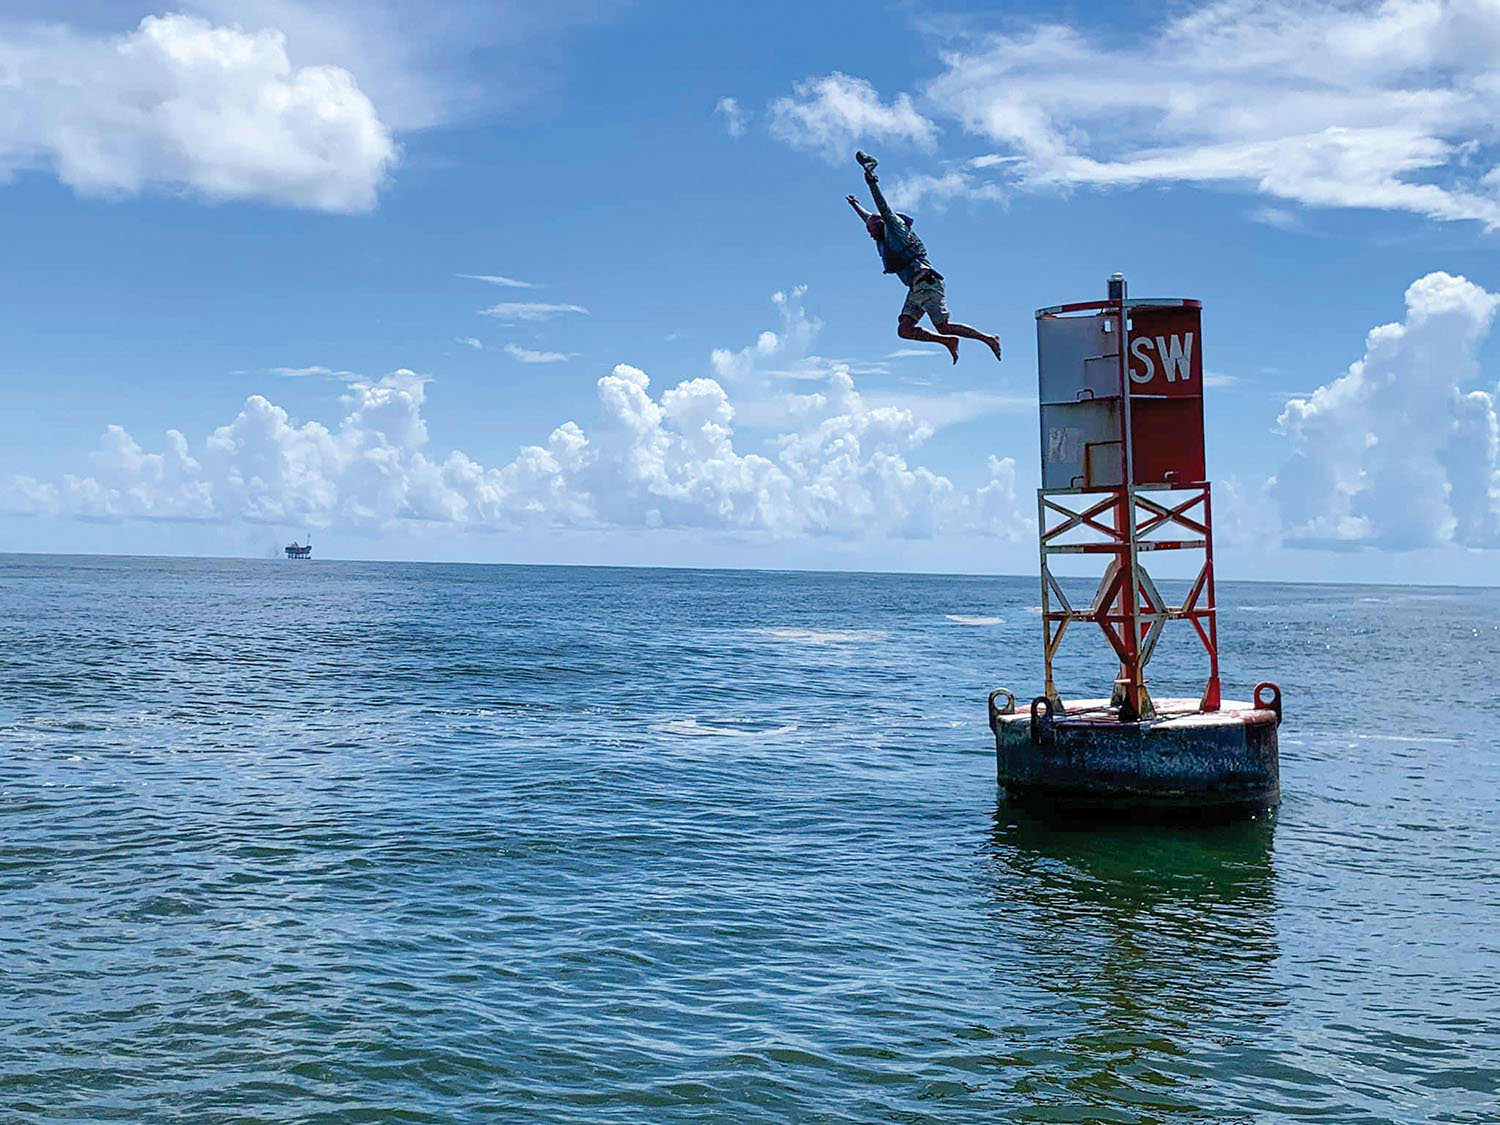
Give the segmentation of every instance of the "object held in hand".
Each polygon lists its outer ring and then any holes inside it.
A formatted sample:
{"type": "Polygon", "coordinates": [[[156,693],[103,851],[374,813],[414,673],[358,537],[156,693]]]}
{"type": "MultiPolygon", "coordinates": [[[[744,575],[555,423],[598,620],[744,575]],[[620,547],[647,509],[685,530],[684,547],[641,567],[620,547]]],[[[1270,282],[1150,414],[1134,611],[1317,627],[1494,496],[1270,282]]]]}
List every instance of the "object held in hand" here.
{"type": "Polygon", "coordinates": [[[867,176],[873,178],[878,162],[874,157],[869,154],[862,151],[857,151],[855,155],[856,160],[863,168],[867,176]]]}

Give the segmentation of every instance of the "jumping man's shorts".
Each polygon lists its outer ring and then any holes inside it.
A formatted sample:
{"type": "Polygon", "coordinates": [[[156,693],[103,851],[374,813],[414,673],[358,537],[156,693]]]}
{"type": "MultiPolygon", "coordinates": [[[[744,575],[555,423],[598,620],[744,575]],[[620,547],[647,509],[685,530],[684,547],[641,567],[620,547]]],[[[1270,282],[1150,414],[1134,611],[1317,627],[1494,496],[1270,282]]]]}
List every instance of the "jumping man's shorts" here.
{"type": "Polygon", "coordinates": [[[934,270],[925,270],[917,276],[910,288],[900,316],[919,321],[924,312],[929,316],[935,327],[947,323],[949,314],[945,301],[944,277],[934,270]]]}

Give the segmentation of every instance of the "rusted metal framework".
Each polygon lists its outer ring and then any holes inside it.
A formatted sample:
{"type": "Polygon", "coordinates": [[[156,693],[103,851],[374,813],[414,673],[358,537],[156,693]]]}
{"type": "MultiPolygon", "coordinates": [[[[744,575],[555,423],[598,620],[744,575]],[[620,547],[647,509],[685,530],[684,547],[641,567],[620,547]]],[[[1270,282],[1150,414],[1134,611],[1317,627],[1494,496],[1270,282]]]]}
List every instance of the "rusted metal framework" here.
{"type": "Polygon", "coordinates": [[[1187,620],[1193,626],[1208,655],[1209,677],[1199,704],[1204,711],[1219,710],[1220,696],[1212,540],[1211,487],[1204,477],[1200,303],[1177,299],[1128,300],[1123,277],[1110,278],[1110,299],[1037,310],[1042,439],[1042,487],[1037,491],[1046,699],[1061,713],[1052,662],[1070,623],[1090,620],[1100,627],[1121,665],[1110,701],[1124,722],[1155,717],[1144,671],[1168,620],[1187,620]],[[1202,550],[1204,562],[1181,605],[1168,604],[1141,561],[1141,554],[1166,550],[1202,550]],[[1049,564],[1056,555],[1100,555],[1108,560],[1089,606],[1074,608],[1049,564]]]}
{"type": "Polygon", "coordinates": [[[1111,700],[1126,721],[1154,716],[1144,670],[1169,619],[1191,622],[1209,658],[1209,677],[1199,704],[1204,711],[1219,710],[1220,688],[1212,549],[1211,484],[1199,481],[1191,486],[1123,486],[1111,488],[1038,489],[1038,504],[1046,696],[1062,711],[1054,680],[1053,661],[1069,624],[1087,620],[1099,626],[1117,657],[1121,667],[1111,700]],[[1163,597],[1139,557],[1142,552],[1202,549],[1205,561],[1181,603],[1173,606],[1163,597]],[[1056,555],[1104,555],[1109,559],[1089,606],[1075,608],[1053,573],[1048,559],[1056,555]],[[1150,493],[1170,493],[1165,503],[1150,493]]]}

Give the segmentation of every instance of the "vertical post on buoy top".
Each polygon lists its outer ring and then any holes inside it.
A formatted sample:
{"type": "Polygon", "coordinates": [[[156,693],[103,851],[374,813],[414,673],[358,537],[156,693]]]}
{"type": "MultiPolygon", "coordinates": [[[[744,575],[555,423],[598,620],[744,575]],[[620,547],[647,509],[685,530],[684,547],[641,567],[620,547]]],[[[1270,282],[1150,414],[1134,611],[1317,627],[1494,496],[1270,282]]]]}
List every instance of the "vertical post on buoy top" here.
{"type": "Polygon", "coordinates": [[[1220,707],[1210,488],[1204,474],[1201,304],[1185,299],[1130,299],[1123,275],[1110,277],[1107,300],[1046,308],[1037,311],[1042,478],[1038,501],[1046,697],[1061,711],[1052,662],[1069,623],[1088,619],[1099,626],[1120,662],[1110,701],[1122,721],[1135,722],[1155,716],[1145,670],[1167,620],[1189,620],[1208,654],[1210,672],[1199,703],[1205,712],[1220,707]],[[1198,575],[1180,606],[1166,604],[1141,559],[1141,554],[1162,550],[1195,550],[1204,553],[1198,575]],[[1058,554],[1103,556],[1108,560],[1089,608],[1074,608],[1052,572],[1049,559],[1058,554]]]}
{"type": "MultiPolygon", "coordinates": [[[[1121,570],[1117,609],[1122,618],[1120,672],[1111,695],[1111,704],[1120,708],[1121,718],[1127,721],[1149,716],[1152,708],[1146,689],[1140,654],[1139,603],[1136,596],[1138,560],[1134,522],[1135,503],[1132,428],[1132,398],[1127,346],[1121,346],[1118,351],[1119,392],[1122,412],[1123,456],[1123,479],[1115,510],[1116,533],[1125,538],[1126,548],[1118,557],[1121,570]]],[[[1118,337],[1128,346],[1127,285],[1122,273],[1115,273],[1108,280],[1108,294],[1113,306],[1114,323],[1122,328],[1118,337]]]]}

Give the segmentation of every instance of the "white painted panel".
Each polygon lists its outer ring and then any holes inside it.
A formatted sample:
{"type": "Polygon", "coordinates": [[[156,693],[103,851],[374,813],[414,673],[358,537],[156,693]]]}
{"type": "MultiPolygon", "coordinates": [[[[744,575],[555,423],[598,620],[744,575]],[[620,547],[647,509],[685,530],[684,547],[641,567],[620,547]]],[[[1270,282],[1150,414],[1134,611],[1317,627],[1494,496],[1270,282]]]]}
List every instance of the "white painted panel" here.
{"type": "Polygon", "coordinates": [[[1118,331],[1113,318],[1105,315],[1086,315],[1070,317],[1043,317],[1037,321],[1038,345],[1039,394],[1042,402],[1075,402],[1081,398],[1118,396],[1120,379],[1119,364],[1118,331]]]}
{"type": "Polygon", "coordinates": [[[1040,410],[1040,433],[1043,489],[1118,484],[1123,480],[1121,415],[1117,398],[1042,404],[1040,410]]]}

